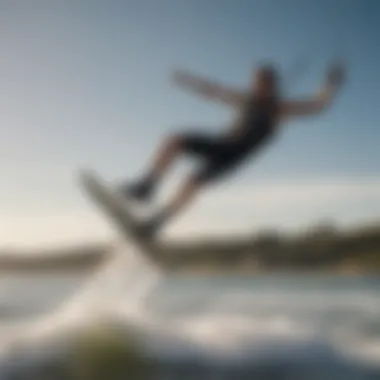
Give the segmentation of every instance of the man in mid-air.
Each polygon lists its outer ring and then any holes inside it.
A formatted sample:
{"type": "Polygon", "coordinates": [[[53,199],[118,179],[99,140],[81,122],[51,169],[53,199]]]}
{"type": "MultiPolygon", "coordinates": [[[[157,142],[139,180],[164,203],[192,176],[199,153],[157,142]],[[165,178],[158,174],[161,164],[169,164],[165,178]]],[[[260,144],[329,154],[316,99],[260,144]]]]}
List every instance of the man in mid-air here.
{"type": "Polygon", "coordinates": [[[284,99],[280,96],[278,72],[270,65],[262,65],[254,71],[251,83],[247,90],[231,89],[185,72],[179,71],[174,72],[173,79],[176,84],[212,100],[220,102],[235,110],[237,114],[232,126],[225,132],[215,136],[202,132],[191,132],[187,131],[170,136],[164,140],[147,172],[136,182],[123,184],[121,188],[122,193],[126,196],[145,203],[151,199],[158,185],[170,167],[182,154],[202,158],[202,164],[200,168],[188,176],[183,185],[169,204],[151,218],[138,222],[137,231],[143,238],[152,239],[164,225],[187,206],[203,188],[235,170],[247,159],[252,156],[275,136],[281,123],[293,117],[315,115],[326,109],[331,103],[335,95],[342,85],[344,77],[344,71],[342,65],[334,64],[327,71],[326,78],[319,92],[309,99],[291,100],[284,99]]]}

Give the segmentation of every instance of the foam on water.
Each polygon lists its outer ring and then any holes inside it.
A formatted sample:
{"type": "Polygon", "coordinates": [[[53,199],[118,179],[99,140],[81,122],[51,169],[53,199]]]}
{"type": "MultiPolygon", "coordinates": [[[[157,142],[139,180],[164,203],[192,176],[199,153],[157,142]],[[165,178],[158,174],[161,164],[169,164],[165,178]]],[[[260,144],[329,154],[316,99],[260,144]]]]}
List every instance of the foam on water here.
{"type": "Polygon", "coordinates": [[[139,253],[137,248],[131,245],[120,244],[117,249],[109,253],[111,258],[92,277],[82,288],[59,307],[48,315],[36,318],[36,320],[15,324],[11,328],[7,327],[7,334],[2,335],[2,348],[6,353],[10,347],[15,346],[37,344],[56,337],[65,335],[67,331],[82,329],[91,322],[109,317],[116,314],[121,315],[116,309],[120,309],[120,304],[125,305],[121,308],[125,319],[132,318],[136,319],[138,314],[140,320],[143,313],[139,311],[145,295],[158,283],[162,275],[159,270],[151,264],[139,253]]]}
{"type": "MultiPolygon", "coordinates": [[[[49,315],[16,327],[18,333],[11,332],[5,345],[7,353],[12,342],[25,353],[33,352],[30,362],[37,364],[36,353],[46,360],[46,350],[38,351],[35,347],[49,347],[48,353],[54,353],[50,343],[56,341],[59,347],[64,347],[64,339],[68,340],[79,331],[98,321],[114,324],[126,331],[138,331],[147,352],[161,360],[195,360],[224,366],[232,362],[253,365],[265,363],[294,363],[318,367],[325,366],[329,363],[344,363],[340,357],[355,358],[376,364],[380,363],[380,298],[378,294],[369,292],[348,293],[311,291],[306,292],[281,290],[281,285],[270,289],[257,288],[226,288],[222,291],[205,292],[197,295],[198,305],[191,313],[165,313],[165,302],[161,303],[161,311],[151,309],[152,302],[147,298],[161,283],[164,278],[163,274],[141,255],[136,247],[121,243],[110,255],[110,259],[75,295],[49,315]]],[[[180,292],[166,305],[168,310],[177,304],[187,305],[192,294],[180,292]]],[[[338,378],[347,378],[342,372],[338,378]]]]}

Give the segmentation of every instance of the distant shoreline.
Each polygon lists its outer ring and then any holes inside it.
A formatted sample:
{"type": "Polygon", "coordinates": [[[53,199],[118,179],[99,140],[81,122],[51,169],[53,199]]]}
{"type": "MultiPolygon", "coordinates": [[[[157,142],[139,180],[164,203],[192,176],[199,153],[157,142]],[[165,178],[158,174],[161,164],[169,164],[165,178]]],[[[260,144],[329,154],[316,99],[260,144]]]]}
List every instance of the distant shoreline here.
{"type": "MultiPolygon", "coordinates": [[[[175,267],[181,273],[236,273],[247,274],[284,273],[332,273],[352,275],[371,274],[380,273],[380,222],[342,232],[328,224],[316,226],[303,233],[288,235],[274,230],[257,233],[255,235],[237,238],[232,236],[228,239],[211,238],[207,240],[179,243],[173,243],[157,246],[155,254],[169,267],[175,267]]],[[[112,244],[95,244],[45,250],[36,253],[26,252],[20,253],[15,250],[2,252],[0,256],[0,272],[50,272],[54,271],[87,272],[95,269],[112,256],[112,244]]]]}

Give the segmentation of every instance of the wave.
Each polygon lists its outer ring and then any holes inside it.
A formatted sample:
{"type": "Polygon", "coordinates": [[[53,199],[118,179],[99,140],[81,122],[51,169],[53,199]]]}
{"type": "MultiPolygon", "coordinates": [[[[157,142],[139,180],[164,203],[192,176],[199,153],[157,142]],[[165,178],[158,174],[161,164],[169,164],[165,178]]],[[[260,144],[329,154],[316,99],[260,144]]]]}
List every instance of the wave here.
{"type": "MultiPolygon", "coordinates": [[[[134,355],[134,364],[139,357],[145,365],[155,363],[157,378],[164,374],[176,377],[191,374],[207,378],[212,374],[229,378],[258,376],[262,379],[296,379],[301,378],[328,379],[374,379],[379,376],[380,348],[380,311],[378,295],[372,292],[339,294],[314,291],[304,293],[283,289],[279,286],[268,289],[260,287],[225,289],[221,292],[208,290],[196,295],[178,290],[177,296],[167,297],[167,305],[160,299],[157,289],[167,280],[163,273],[142,256],[136,247],[122,242],[104,266],[91,278],[89,282],[64,304],[43,318],[16,325],[3,340],[3,360],[0,369],[0,379],[16,376],[22,379],[50,368],[53,363],[60,363],[61,368],[67,368],[67,360],[73,357],[73,350],[79,341],[89,347],[99,335],[108,339],[100,340],[96,363],[100,363],[113,344],[113,350],[134,355]],[[151,297],[154,292],[153,298],[160,308],[153,310],[151,297]],[[184,312],[184,307],[190,304],[192,299],[192,312],[184,312]],[[167,310],[177,308],[183,312],[174,313],[167,310]]],[[[75,357],[82,358],[83,352],[75,357]]]]}

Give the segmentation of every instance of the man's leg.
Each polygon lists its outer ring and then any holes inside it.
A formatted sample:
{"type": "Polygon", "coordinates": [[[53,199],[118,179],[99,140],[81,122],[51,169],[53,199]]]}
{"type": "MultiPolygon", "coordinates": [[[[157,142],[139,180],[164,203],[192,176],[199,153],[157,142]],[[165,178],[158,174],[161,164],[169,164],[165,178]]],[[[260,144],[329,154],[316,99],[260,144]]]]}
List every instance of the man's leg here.
{"type": "Polygon", "coordinates": [[[170,136],[169,138],[165,139],[159,148],[153,160],[151,168],[147,172],[140,180],[135,183],[124,185],[122,191],[133,198],[140,200],[146,200],[151,196],[155,189],[156,185],[166,173],[177,157],[183,150],[184,143],[184,138],[180,136],[170,136]]]}
{"type": "Polygon", "coordinates": [[[235,162],[234,157],[221,145],[213,148],[216,153],[215,155],[210,155],[205,161],[200,170],[191,175],[180,188],[172,200],[168,205],[150,219],[142,223],[138,226],[139,232],[144,238],[151,239],[155,238],[160,229],[164,227],[169,221],[185,209],[195,198],[202,189],[219,179],[229,171],[234,166],[235,162]]]}
{"type": "Polygon", "coordinates": [[[123,192],[132,197],[138,200],[144,201],[150,198],[156,187],[159,182],[168,171],[180,154],[187,153],[205,158],[212,156],[217,146],[217,140],[213,137],[197,133],[186,133],[166,138],[153,159],[153,164],[146,174],[142,179],[132,184],[128,184],[124,187],[123,192]]]}
{"type": "Polygon", "coordinates": [[[173,218],[181,212],[194,200],[196,195],[198,194],[202,187],[202,185],[195,176],[190,176],[183,184],[178,191],[172,200],[160,211],[150,219],[146,222],[144,222],[138,227],[140,231],[141,235],[147,238],[153,238],[160,229],[173,218]]]}

